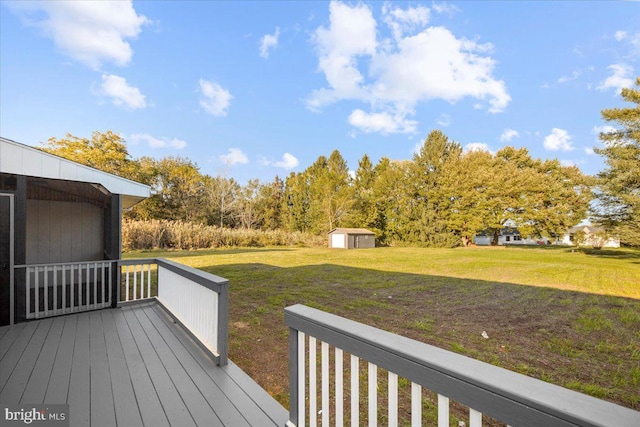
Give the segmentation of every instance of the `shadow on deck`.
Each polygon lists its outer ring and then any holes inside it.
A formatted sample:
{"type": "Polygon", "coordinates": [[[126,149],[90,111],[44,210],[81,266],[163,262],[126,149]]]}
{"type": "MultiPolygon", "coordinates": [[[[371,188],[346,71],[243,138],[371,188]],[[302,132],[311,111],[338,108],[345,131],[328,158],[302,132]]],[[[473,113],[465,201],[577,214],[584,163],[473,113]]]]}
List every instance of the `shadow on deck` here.
{"type": "Polygon", "coordinates": [[[230,360],[227,366],[218,366],[157,301],[148,301],[112,309],[107,309],[50,318],[0,328],[0,400],[4,405],[21,404],[69,404],[70,426],[143,426],[284,426],[288,418],[288,412],[230,360]]]}

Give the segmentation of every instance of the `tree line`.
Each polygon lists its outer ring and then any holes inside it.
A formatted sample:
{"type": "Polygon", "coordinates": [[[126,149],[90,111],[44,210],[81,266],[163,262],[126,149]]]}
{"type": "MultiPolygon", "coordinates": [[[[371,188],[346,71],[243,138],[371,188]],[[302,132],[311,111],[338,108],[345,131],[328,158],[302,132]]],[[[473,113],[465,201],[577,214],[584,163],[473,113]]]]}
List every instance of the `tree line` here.
{"type": "Polygon", "coordinates": [[[470,244],[478,233],[488,233],[496,244],[501,228],[516,226],[523,236],[557,236],[589,216],[630,245],[640,245],[640,90],[631,88],[622,90],[622,98],[637,105],[633,108],[619,108],[602,110],[604,121],[618,123],[619,130],[600,134],[605,147],[595,150],[605,157],[607,168],[595,177],[583,174],[578,167],[562,165],[558,160],[534,159],[525,148],[505,147],[495,153],[484,151],[465,152],[459,143],[451,140],[440,130],[431,131],[411,160],[398,161],[383,157],[374,165],[366,153],[353,173],[338,150],[319,158],[302,172],[292,172],[283,179],[277,176],[270,183],[252,179],[243,185],[224,175],[212,176],[202,173],[196,163],[184,157],[131,158],[122,137],[113,132],[94,132],[90,139],[68,135],[63,139],[50,138],[42,149],[87,165],[150,185],[153,195],[125,214],[129,219],[181,221],[236,229],[279,230],[323,235],[337,227],[359,227],[373,230],[380,245],[399,244],[450,247],[470,244]]]}

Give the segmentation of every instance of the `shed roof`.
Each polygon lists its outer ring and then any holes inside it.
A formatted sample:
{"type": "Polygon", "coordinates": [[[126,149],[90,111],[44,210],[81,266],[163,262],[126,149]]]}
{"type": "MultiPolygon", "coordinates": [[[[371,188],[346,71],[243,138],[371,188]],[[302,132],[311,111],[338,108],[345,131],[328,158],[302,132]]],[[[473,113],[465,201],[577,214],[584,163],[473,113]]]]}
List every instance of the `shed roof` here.
{"type": "Polygon", "coordinates": [[[362,228],[336,228],[331,231],[327,234],[333,234],[337,233],[342,234],[361,234],[374,235],[375,233],[369,230],[362,228]]]}
{"type": "Polygon", "coordinates": [[[4,173],[51,179],[97,184],[103,187],[111,193],[121,195],[123,208],[128,208],[150,196],[150,187],[146,185],[108,173],[92,168],[5,138],[0,137],[0,173],[4,173]]]}

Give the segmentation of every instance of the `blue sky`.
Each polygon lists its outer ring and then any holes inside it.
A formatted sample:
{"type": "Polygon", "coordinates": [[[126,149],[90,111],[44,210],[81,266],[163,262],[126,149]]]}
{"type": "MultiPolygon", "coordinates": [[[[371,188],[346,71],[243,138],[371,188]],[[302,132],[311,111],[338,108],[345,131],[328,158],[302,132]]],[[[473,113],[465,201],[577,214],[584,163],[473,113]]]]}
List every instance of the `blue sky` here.
{"type": "Polygon", "coordinates": [[[114,130],[126,139],[131,156],[185,156],[196,162],[203,173],[233,177],[242,183],[253,177],[264,181],[305,169],[319,156],[339,149],[353,170],[365,152],[376,162],[379,158],[408,159],[432,129],[439,129],[468,149],[497,150],[506,145],[528,148],[534,157],[557,158],[592,175],[603,168],[602,158],[591,151],[598,146],[597,131],[604,129],[600,110],[623,105],[618,92],[640,75],[640,2],[310,2],[147,1],[143,2],[2,2],[0,7],[0,131],[3,136],[32,146],[67,133],[87,138],[94,131],[114,130]]]}

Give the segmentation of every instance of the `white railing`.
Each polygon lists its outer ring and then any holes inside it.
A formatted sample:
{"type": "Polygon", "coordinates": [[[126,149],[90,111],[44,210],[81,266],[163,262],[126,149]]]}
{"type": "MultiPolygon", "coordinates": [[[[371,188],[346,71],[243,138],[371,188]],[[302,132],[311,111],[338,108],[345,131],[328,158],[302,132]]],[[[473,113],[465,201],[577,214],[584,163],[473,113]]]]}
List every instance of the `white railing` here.
{"type": "Polygon", "coordinates": [[[16,276],[23,274],[24,288],[24,303],[26,319],[35,319],[75,312],[85,311],[108,307],[111,303],[111,297],[113,278],[111,261],[89,261],[85,262],[21,265],[14,267],[17,272],[16,276]]]}
{"type": "Polygon", "coordinates": [[[157,296],[157,279],[152,279],[152,273],[155,269],[156,261],[154,258],[149,260],[143,260],[121,261],[119,262],[124,290],[121,290],[121,301],[126,302],[151,298],[157,296]],[[154,286],[152,287],[152,280],[154,286]]]}
{"type": "Polygon", "coordinates": [[[162,304],[176,320],[214,356],[220,365],[227,364],[228,316],[228,281],[208,273],[164,259],[140,259],[136,260],[123,260],[119,262],[122,278],[121,303],[125,303],[153,298],[162,304]]]}
{"type": "Polygon", "coordinates": [[[452,400],[458,402],[455,407],[467,407],[467,414],[463,415],[456,409],[459,425],[482,427],[483,414],[499,422],[513,426],[640,426],[640,412],[635,411],[466,357],[302,305],[285,308],[285,323],[290,327],[289,350],[290,384],[290,417],[288,427],[344,426],[346,416],[352,426],[377,426],[381,419],[388,426],[408,425],[421,427],[427,418],[441,427],[448,427],[451,421],[450,409],[452,400]],[[399,403],[399,389],[408,401],[399,403]],[[378,400],[387,401],[386,408],[379,408],[378,400]],[[386,371],[386,375],[377,373],[379,368],[386,371]],[[362,380],[366,380],[366,387],[361,387],[362,380]],[[316,357],[320,345],[320,360],[316,357]],[[345,391],[349,393],[349,399],[344,398],[345,391]],[[320,384],[320,395],[318,395],[318,377],[320,384]],[[344,366],[345,358],[349,367],[344,366]]]}

